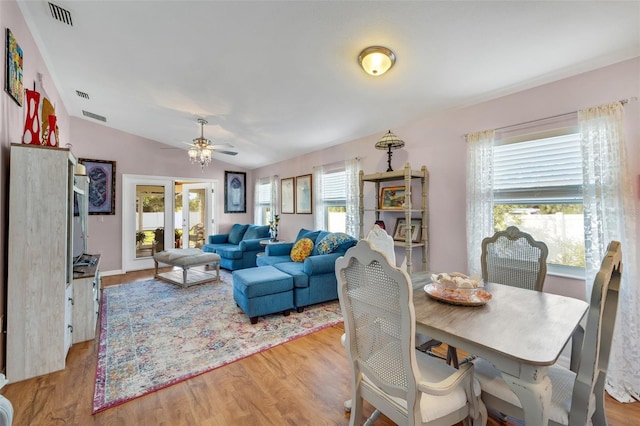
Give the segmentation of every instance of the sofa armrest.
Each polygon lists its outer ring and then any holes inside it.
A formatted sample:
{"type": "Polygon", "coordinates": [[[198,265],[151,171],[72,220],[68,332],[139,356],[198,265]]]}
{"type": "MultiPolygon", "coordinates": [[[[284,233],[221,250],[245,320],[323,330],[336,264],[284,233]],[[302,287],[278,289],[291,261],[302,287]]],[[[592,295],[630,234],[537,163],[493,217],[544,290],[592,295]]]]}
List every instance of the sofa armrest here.
{"type": "Polygon", "coordinates": [[[327,273],[335,272],[335,260],[344,255],[344,253],[329,253],[331,254],[318,255],[310,256],[305,259],[303,267],[303,272],[309,275],[317,275],[327,273]]]}
{"type": "Polygon", "coordinates": [[[278,244],[270,244],[265,247],[265,256],[282,256],[289,255],[295,243],[280,243],[278,244]]]}
{"type": "Polygon", "coordinates": [[[217,234],[215,235],[209,235],[208,238],[208,244],[220,244],[227,243],[228,241],[228,235],[230,234],[217,234]]]}
{"type": "Polygon", "coordinates": [[[244,240],[240,241],[239,245],[239,249],[244,252],[245,251],[260,251],[264,248],[263,247],[260,243],[263,239],[247,239],[249,240],[244,240]]]}

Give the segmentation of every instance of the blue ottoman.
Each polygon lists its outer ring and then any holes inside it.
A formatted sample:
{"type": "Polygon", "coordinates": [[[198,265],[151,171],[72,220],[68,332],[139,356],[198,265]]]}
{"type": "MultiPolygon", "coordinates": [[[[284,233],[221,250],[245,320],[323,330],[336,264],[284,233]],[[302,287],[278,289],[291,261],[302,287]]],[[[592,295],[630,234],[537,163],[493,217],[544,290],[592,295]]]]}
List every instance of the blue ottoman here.
{"type": "Polygon", "coordinates": [[[283,312],[286,317],[294,306],[293,287],[293,278],[289,275],[280,271],[272,266],[263,266],[233,271],[233,293],[235,302],[249,317],[252,324],[257,323],[258,317],[279,312],[283,312]]]}

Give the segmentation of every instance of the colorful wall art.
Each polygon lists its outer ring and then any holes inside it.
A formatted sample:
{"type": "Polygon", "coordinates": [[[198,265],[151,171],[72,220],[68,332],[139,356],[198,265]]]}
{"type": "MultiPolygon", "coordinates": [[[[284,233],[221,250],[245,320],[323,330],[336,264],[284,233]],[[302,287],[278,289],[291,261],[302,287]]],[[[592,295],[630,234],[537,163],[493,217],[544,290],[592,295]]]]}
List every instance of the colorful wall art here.
{"type": "Polygon", "coordinates": [[[24,93],[23,80],[23,52],[21,48],[18,44],[10,29],[7,28],[6,33],[6,50],[7,54],[6,59],[6,80],[5,89],[12,99],[20,106],[22,106],[24,93]]]}

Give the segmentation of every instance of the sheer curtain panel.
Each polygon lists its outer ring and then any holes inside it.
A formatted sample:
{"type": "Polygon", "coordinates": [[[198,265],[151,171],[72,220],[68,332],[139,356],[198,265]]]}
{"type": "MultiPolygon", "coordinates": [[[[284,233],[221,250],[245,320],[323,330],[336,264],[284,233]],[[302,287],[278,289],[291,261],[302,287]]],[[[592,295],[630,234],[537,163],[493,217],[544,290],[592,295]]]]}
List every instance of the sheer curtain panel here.
{"type": "Polygon", "coordinates": [[[346,187],[346,233],[354,238],[358,238],[359,228],[358,201],[358,185],[360,166],[360,162],[359,157],[345,161],[346,187]]]}
{"type": "Polygon", "coordinates": [[[617,319],[609,362],[606,387],[607,392],[618,401],[629,402],[640,398],[640,289],[636,258],[636,205],[628,167],[623,131],[623,105],[619,102],[611,104],[585,109],[578,112],[582,145],[583,184],[586,258],[586,276],[587,294],[591,294],[591,287],[601,261],[611,240],[621,241],[624,269],[622,275],[617,319]]]}
{"type": "Polygon", "coordinates": [[[469,274],[481,276],[481,247],[482,239],[493,234],[493,150],[495,135],[494,129],[473,133],[467,135],[468,148],[467,177],[467,245],[469,274]]]}

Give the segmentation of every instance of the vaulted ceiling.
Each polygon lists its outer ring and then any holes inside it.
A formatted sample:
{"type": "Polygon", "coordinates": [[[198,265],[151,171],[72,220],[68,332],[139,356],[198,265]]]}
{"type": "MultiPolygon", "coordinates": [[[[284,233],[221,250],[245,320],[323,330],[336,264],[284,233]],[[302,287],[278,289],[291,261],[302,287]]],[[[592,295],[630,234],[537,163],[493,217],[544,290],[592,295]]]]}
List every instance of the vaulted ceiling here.
{"type": "Polygon", "coordinates": [[[251,169],[364,136],[379,134],[439,110],[457,108],[543,84],[640,55],[640,2],[592,1],[180,1],[118,1],[100,0],[66,1],[17,0],[44,57],[69,114],[182,149],[201,132],[196,118],[206,118],[205,136],[214,142],[232,144],[237,156],[214,153],[214,158],[251,169]],[[397,54],[397,64],[386,74],[377,78],[365,74],[356,61],[361,50],[372,45],[386,46],[397,54]],[[106,123],[86,116],[83,111],[106,118],[106,123]],[[52,9],[62,13],[62,20],[53,18],[52,9]]]}

